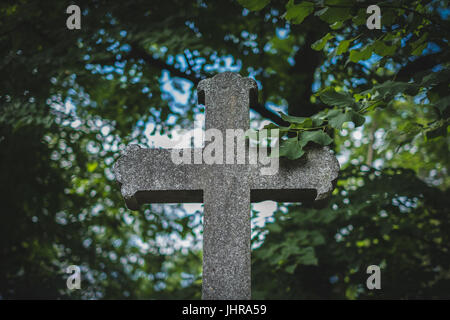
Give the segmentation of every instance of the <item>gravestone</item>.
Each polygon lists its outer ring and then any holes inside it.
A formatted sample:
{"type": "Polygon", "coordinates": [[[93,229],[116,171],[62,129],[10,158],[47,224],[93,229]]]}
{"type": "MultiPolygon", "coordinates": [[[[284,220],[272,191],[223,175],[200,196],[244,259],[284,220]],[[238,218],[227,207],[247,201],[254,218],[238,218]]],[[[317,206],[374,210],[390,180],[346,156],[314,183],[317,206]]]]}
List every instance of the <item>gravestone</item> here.
{"type": "MultiPolygon", "coordinates": [[[[193,164],[177,164],[171,162],[171,149],[143,149],[136,145],[129,145],[113,167],[117,181],[121,184],[121,192],[129,209],[136,210],[144,203],[204,203],[203,232],[203,274],[202,299],[251,299],[251,246],[250,203],[267,200],[282,202],[323,201],[332,193],[339,170],[339,164],[328,148],[310,148],[301,160],[295,161],[280,159],[278,173],[271,175],[261,175],[262,164],[209,164],[197,162],[193,164]]],[[[225,129],[249,129],[249,106],[257,101],[257,86],[255,81],[231,72],[225,72],[200,82],[197,89],[200,104],[205,104],[206,130],[213,128],[220,130],[225,137],[225,129]]],[[[194,158],[204,151],[204,148],[193,148],[187,151],[194,158]]]]}

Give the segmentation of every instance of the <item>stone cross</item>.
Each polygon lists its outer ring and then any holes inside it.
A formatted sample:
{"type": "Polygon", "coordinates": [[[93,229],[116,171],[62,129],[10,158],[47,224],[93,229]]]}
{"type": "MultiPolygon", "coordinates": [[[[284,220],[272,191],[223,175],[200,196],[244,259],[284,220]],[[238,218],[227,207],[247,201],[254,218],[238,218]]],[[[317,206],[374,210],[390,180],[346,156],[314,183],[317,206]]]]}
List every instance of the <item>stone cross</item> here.
{"type": "MultiPolygon", "coordinates": [[[[121,184],[121,192],[129,209],[136,210],[144,203],[204,203],[203,224],[203,274],[202,299],[251,299],[251,246],[250,203],[268,200],[283,202],[295,202],[311,200],[321,201],[328,197],[333,190],[340,166],[328,148],[311,148],[300,161],[291,161],[281,157],[278,173],[271,175],[262,175],[259,170],[262,164],[176,164],[171,162],[171,149],[143,149],[136,145],[129,145],[113,167],[117,181],[121,184]]],[[[249,106],[257,101],[257,86],[255,81],[231,72],[225,72],[201,81],[197,87],[199,103],[205,105],[206,129],[214,128],[219,130],[225,135],[225,129],[249,129],[249,106]]],[[[188,150],[193,157],[205,149],[193,148],[188,150]]]]}

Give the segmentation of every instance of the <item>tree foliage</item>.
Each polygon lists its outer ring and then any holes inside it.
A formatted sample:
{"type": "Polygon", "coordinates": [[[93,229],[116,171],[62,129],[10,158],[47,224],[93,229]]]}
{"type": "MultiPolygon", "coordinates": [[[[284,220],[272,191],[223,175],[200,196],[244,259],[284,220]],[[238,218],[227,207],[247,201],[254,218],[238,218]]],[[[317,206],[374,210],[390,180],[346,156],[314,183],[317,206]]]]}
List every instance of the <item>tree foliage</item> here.
{"type": "MultiPolygon", "coordinates": [[[[450,298],[449,215],[449,140],[448,135],[449,101],[448,1],[386,1],[378,3],[382,13],[381,30],[369,30],[366,25],[368,1],[327,0],[323,1],[264,0],[212,1],[134,1],[126,3],[104,0],[76,1],[82,10],[81,30],[66,29],[66,1],[8,0],[0,3],[0,173],[3,222],[0,227],[0,298],[200,298],[201,276],[201,211],[190,212],[180,205],[145,205],[138,213],[126,210],[110,168],[126,144],[133,142],[145,145],[155,136],[190,126],[202,108],[196,104],[195,88],[200,80],[229,69],[258,80],[259,102],[251,107],[252,122],[279,129],[284,134],[279,155],[299,159],[310,145],[329,145],[341,160],[342,172],[329,206],[320,209],[304,204],[279,204],[276,212],[253,231],[253,298],[450,298]],[[82,290],[70,291],[65,286],[65,267],[74,264],[82,267],[82,290]],[[382,266],[382,290],[367,291],[365,267],[374,264],[382,266]]],[[[258,212],[253,212],[253,222],[261,221],[258,212]]]]}

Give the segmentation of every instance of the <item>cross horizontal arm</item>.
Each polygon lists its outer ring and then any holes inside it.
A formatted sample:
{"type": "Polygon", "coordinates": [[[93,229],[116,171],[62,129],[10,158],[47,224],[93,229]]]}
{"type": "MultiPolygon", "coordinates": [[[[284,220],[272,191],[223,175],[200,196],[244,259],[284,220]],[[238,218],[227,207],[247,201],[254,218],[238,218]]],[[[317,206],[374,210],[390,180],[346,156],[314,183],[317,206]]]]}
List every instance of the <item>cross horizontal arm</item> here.
{"type": "Polygon", "coordinates": [[[260,170],[261,164],[256,167],[252,167],[250,183],[251,193],[251,201],[256,202],[270,200],[282,202],[319,201],[324,200],[330,196],[334,188],[339,172],[339,164],[337,160],[327,147],[322,148],[313,148],[309,149],[301,160],[294,161],[283,158],[280,158],[279,169],[278,173],[273,175],[261,175],[260,170]]]}
{"type": "MultiPolygon", "coordinates": [[[[118,160],[114,167],[114,172],[116,176],[116,180],[121,184],[121,192],[125,200],[127,207],[132,210],[137,210],[142,203],[197,203],[203,201],[203,194],[202,187],[205,165],[201,164],[176,164],[171,161],[171,149],[152,149],[142,148],[137,145],[130,145],[118,160]]],[[[188,149],[192,154],[198,149],[188,149]]]]}

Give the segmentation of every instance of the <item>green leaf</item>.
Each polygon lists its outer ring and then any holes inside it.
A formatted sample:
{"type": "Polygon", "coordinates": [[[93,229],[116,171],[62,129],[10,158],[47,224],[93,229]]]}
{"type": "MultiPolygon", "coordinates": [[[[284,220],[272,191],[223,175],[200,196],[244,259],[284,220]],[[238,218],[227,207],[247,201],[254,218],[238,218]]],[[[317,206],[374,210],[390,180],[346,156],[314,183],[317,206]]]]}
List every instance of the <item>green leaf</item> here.
{"type": "Polygon", "coordinates": [[[447,129],[448,125],[447,123],[443,123],[443,125],[441,125],[436,128],[426,131],[426,136],[427,140],[436,138],[442,136],[447,136],[447,129]]]}
{"type": "Polygon", "coordinates": [[[378,92],[383,99],[388,100],[394,98],[397,94],[401,93],[406,94],[413,96],[417,94],[420,87],[419,85],[412,83],[393,81],[389,80],[379,85],[375,86],[371,89],[365,91],[361,94],[369,93],[373,93],[378,92]]]}
{"type": "Polygon", "coordinates": [[[422,54],[423,50],[427,47],[428,43],[424,43],[420,45],[415,48],[411,53],[413,55],[418,56],[422,54]]]}
{"type": "Polygon", "coordinates": [[[412,51],[411,52],[412,55],[420,55],[422,52],[427,46],[428,32],[425,32],[420,38],[411,44],[412,51]]]}
{"type": "Polygon", "coordinates": [[[298,24],[302,23],[304,19],[314,11],[314,7],[313,3],[306,1],[301,2],[301,3],[296,5],[294,4],[294,0],[290,0],[286,6],[287,11],[284,17],[289,21],[294,24],[298,24]]]}
{"type": "Polygon", "coordinates": [[[330,106],[344,107],[353,106],[354,104],[354,100],[352,96],[350,94],[346,93],[339,93],[335,91],[335,90],[331,88],[328,88],[319,93],[319,95],[320,99],[326,104],[330,106]]]}
{"type": "Polygon", "coordinates": [[[324,146],[331,144],[333,140],[330,136],[323,131],[321,130],[317,130],[315,131],[305,131],[300,134],[299,142],[302,147],[306,146],[309,142],[313,142],[318,144],[324,146]]]}
{"type": "Polygon", "coordinates": [[[333,37],[334,36],[329,33],[328,32],[325,36],[315,42],[311,45],[311,48],[317,51],[323,50],[323,49],[328,41],[333,38],[333,37]]]}
{"type": "Polygon", "coordinates": [[[366,60],[370,58],[372,55],[372,51],[373,49],[371,45],[367,45],[361,49],[355,49],[350,51],[350,55],[349,60],[355,63],[356,63],[362,60],[366,60]]]}
{"type": "Polygon", "coordinates": [[[342,22],[352,17],[350,13],[350,8],[342,8],[328,7],[324,9],[319,11],[316,15],[322,20],[330,24],[333,24],[337,22],[342,22]]]}
{"type": "Polygon", "coordinates": [[[348,110],[345,112],[340,111],[342,110],[332,110],[328,113],[329,121],[329,125],[334,128],[338,130],[340,130],[345,122],[349,122],[351,121],[355,124],[355,128],[356,127],[363,125],[365,121],[364,117],[358,113],[352,110],[348,110]]]}
{"type": "Polygon", "coordinates": [[[316,256],[315,255],[315,251],[313,247],[305,247],[307,248],[301,249],[302,253],[299,259],[298,260],[300,264],[307,265],[316,265],[318,264],[318,260],[316,256]]]}
{"type": "Polygon", "coordinates": [[[406,122],[398,126],[398,131],[406,134],[410,134],[411,133],[415,135],[419,133],[421,130],[421,126],[416,123],[412,122],[406,122]]]}
{"type": "Polygon", "coordinates": [[[294,123],[290,125],[290,128],[295,129],[301,129],[312,128],[313,126],[313,119],[309,118],[305,118],[305,121],[303,123],[299,124],[294,123]]]}
{"type": "Polygon", "coordinates": [[[330,27],[332,30],[336,30],[340,29],[343,25],[343,22],[342,21],[338,21],[330,25],[330,27]]]}
{"type": "Polygon", "coordinates": [[[288,273],[293,274],[297,266],[296,264],[292,264],[294,265],[290,265],[285,268],[285,271],[288,273]]]}
{"type": "Polygon", "coordinates": [[[376,41],[373,45],[373,49],[375,53],[381,56],[392,56],[395,54],[397,47],[394,45],[390,46],[386,45],[384,41],[376,41]]]}
{"type": "Polygon", "coordinates": [[[449,69],[445,69],[439,72],[433,72],[422,78],[421,86],[427,87],[432,86],[438,85],[442,82],[447,82],[447,80],[450,76],[450,71],[449,69]]]}
{"type": "Polygon", "coordinates": [[[97,162],[91,162],[93,163],[89,163],[88,162],[87,167],[88,172],[92,172],[97,168],[98,164],[97,162]]]}
{"type": "Polygon", "coordinates": [[[340,42],[338,47],[337,50],[336,54],[339,55],[347,51],[349,47],[351,41],[349,40],[344,40],[340,42]]]}
{"type": "Polygon", "coordinates": [[[434,105],[435,107],[439,109],[439,111],[443,114],[447,109],[450,104],[450,96],[447,96],[437,101],[434,105]]]}
{"type": "Polygon", "coordinates": [[[350,115],[350,121],[352,121],[356,127],[362,126],[365,122],[365,117],[357,112],[356,112],[353,110],[349,110],[345,113],[350,115]]]}
{"type": "Polygon", "coordinates": [[[323,122],[323,118],[320,118],[316,115],[310,118],[305,117],[301,117],[291,116],[287,115],[282,112],[279,112],[280,115],[282,119],[292,124],[290,126],[288,129],[297,129],[310,128],[320,126],[323,122]]]}
{"type": "Polygon", "coordinates": [[[280,157],[285,156],[289,159],[293,160],[296,159],[300,158],[304,153],[303,147],[299,143],[299,141],[297,137],[293,137],[286,140],[282,140],[280,146],[279,155],[280,157]]]}
{"type": "Polygon", "coordinates": [[[326,118],[324,114],[322,113],[317,113],[311,117],[312,121],[312,126],[315,127],[321,126],[323,123],[325,118],[326,118]]]}
{"type": "Polygon", "coordinates": [[[281,133],[282,132],[286,132],[290,131],[290,127],[277,126],[276,124],[271,123],[263,127],[263,129],[270,130],[275,129],[279,129],[281,133]]]}
{"type": "Polygon", "coordinates": [[[397,16],[397,11],[396,13],[395,9],[383,8],[382,15],[382,21],[383,25],[387,26],[391,26],[394,23],[397,16]]]}
{"type": "Polygon", "coordinates": [[[352,22],[357,26],[363,25],[366,24],[367,19],[367,15],[366,10],[360,9],[362,10],[358,10],[358,13],[352,18],[352,22]]]}
{"type": "Polygon", "coordinates": [[[326,7],[322,9],[321,9],[317,11],[316,11],[314,15],[316,16],[320,16],[326,12],[329,8],[330,7],[326,7]]]}
{"type": "Polygon", "coordinates": [[[291,123],[302,124],[309,118],[303,117],[299,117],[291,116],[287,115],[282,112],[279,112],[280,115],[282,119],[291,123]]]}
{"type": "Polygon", "coordinates": [[[262,9],[270,3],[270,0],[238,0],[239,3],[244,7],[252,11],[258,11],[262,9]]]}
{"type": "Polygon", "coordinates": [[[267,230],[271,231],[269,232],[277,233],[282,231],[282,229],[279,224],[274,223],[270,223],[266,225],[267,230]]]}

